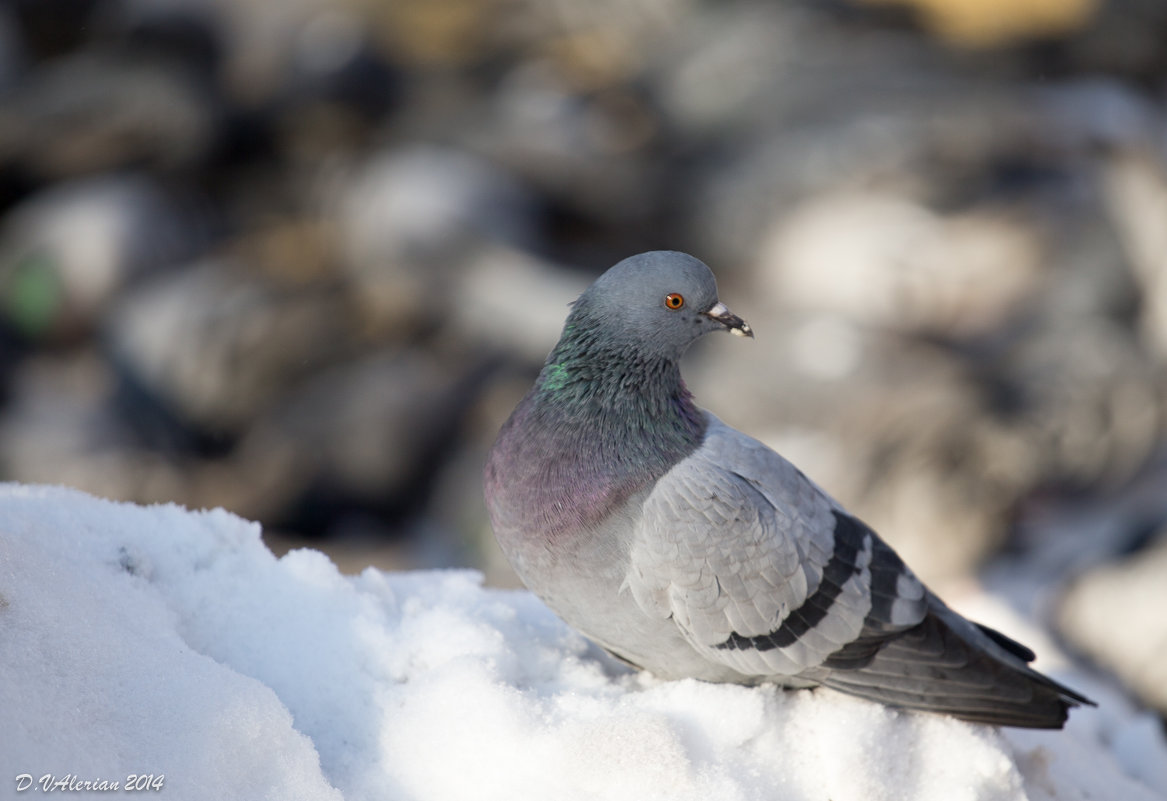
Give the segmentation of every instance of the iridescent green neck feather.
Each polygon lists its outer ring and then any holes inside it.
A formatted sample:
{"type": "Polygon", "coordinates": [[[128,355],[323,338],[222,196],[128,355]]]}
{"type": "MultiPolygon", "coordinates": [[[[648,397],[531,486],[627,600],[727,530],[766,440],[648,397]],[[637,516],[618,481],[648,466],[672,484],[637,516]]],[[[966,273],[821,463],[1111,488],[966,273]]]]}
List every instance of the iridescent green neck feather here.
{"type": "Polygon", "coordinates": [[[705,419],[682,382],[676,359],[644,352],[633,343],[622,343],[606,334],[603,320],[591,319],[578,305],[533,387],[504,426],[486,469],[486,490],[497,511],[502,513],[504,526],[554,537],[588,530],[639,491],[650,486],[679,461],[697,448],[704,434],[705,419]]]}

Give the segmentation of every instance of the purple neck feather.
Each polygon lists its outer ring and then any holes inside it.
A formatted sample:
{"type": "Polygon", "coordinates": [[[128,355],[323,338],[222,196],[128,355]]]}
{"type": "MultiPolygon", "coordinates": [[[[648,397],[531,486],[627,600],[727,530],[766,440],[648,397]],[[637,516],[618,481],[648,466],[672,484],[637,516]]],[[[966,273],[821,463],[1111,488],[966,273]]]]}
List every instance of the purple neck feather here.
{"type": "Polygon", "coordinates": [[[503,427],[487,462],[485,482],[487,501],[497,532],[511,532],[521,537],[558,537],[591,529],[635,493],[652,485],[681,459],[696,450],[703,437],[706,421],[683,383],[674,359],[649,359],[628,350],[598,347],[594,341],[572,342],[566,333],[532,388],[503,427]]]}

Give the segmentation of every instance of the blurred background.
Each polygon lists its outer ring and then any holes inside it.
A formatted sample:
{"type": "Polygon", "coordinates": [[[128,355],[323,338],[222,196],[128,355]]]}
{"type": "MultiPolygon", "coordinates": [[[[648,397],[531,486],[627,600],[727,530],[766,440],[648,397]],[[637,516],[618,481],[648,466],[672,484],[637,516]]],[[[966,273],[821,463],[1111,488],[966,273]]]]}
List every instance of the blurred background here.
{"type": "Polygon", "coordinates": [[[478,478],[486,450],[556,339],[569,302],[608,265],[643,249],[682,249],[707,261],[719,277],[722,298],[757,330],[756,342],[709,337],[690,354],[686,378],[703,406],[782,451],[884,535],[942,593],[988,584],[1051,625],[1070,646],[1122,677],[1137,697],[1167,713],[1167,51],[1167,5],[1157,0],[233,0],[12,0],[0,6],[0,480],[68,484],[109,498],[225,508],[262,523],[274,552],[306,544],[328,551],[343,569],[477,566],[497,586],[515,586],[489,535],[478,478]]]}

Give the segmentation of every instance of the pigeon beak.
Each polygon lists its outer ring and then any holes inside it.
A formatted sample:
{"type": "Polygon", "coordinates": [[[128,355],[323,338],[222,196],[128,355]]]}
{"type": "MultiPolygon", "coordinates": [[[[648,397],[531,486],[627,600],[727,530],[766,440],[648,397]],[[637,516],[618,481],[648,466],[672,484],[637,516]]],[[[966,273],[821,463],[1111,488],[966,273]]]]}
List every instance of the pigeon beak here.
{"type": "Polygon", "coordinates": [[[730,333],[737,336],[754,338],[754,334],[750,326],[740,317],[734,314],[726,307],[724,303],[718,302],[703,314],[724,326],[730,333]]]}

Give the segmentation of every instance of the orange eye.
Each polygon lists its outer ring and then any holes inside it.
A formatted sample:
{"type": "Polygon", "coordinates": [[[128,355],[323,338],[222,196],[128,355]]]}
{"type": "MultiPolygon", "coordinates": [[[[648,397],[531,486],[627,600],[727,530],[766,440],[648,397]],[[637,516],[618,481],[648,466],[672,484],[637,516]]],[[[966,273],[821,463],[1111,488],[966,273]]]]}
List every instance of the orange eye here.
{"type": "Polygon", "coordinates": [[[684,299],[683,296],[677,293],[670,293],[664,298],[664,303],[667,308],[671,310],[677,310],[683,307],[684,303],[684,299]]]}

